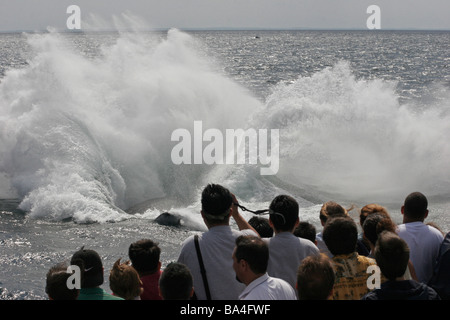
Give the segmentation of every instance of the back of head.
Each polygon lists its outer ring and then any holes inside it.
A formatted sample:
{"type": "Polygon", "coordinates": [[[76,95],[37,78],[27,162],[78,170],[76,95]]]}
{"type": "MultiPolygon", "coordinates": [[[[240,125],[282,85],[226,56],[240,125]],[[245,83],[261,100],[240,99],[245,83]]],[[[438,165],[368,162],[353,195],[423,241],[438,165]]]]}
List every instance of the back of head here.
{"type": "Polygon", "coordinates": [[[311,223],[303,221],[304,222],[300,222],[296,229],[294,230],[294,234],[295,236],[310,240],[310,241],[315,242],[316,238],[316,231],[315,227],[311,223]]]}
{"type": "Polygon", "coordinates": [[[103,270],[103,265],[101,259],[99,255],[96,251],[88,249],[84,249],[84,246],[81,249],[74,253],[71,259],[71,265],[76,265],[80,267],[81,273],[81,288],[93,288],[102,285],[104,281],[103,270]]]}
{"type": "Polygon", "coordinates": [[[375,245],[379,235],[382,231],[386,231],[395,232],[396,228],[395,224],[389,216],[382,212],[378,212],[368,215],[364,222],[363,227],[364,236],[370,241],[372,245],[375,245]]]}
{"type": "Polygon", "coordinates": [[[229,190],[220,185],[216,184],[209,184],[203,190],[201,199],[202,209],[205,218],[212,223],[222,223],[228,221],[230,210],[232,203],[232,198],[231,194],[229,190]]]}
{"type": "Polygon", "coordinates": [[[327,256],[321,254],[319,255],[309,256],[302,261],[297,273],[297,291],[299,300],[326,300],[331,295],[335,280],[335,273],[330,260],[327,256]]]}
{"type": "Polygon", "coordinates": [[[406,242],[397,235],[395,232],[383,231],[379,236],[378,240],[375,247],[374,252],[375,259],[383,275],[390,280],[394,280],[399,277],[403,276],[407,267],[409,259],[409,248],[406,242]]]}
{"type": "Polygon", "coordinates": [[[253,217],[249,219],[248,223],[255,229],[262,238],[268,238],[273,236],[273,230],[270,225],[268,219],[262,217],[254,216],[253,217]]]}
{"type": "Polygon", "coordinates": [[[193,288],[193,279],[190,271],[186,265],[176,262],[172,262],[165,268],[159,280],[159,287],[161,296],[165,300],[189,300],[192,294],[193,288]]]}
{"type": "Polygon", "coordinates": [[[323,239],[330,252],[334,255],[349,254],[355,252],[356,248],[358,234],[357,227],[355,223],[352,218],[348,217],[334,217],[328,220],[324,227],[323,234],[323,239]]]}
{"type": "Polygon", "coordinates": [[[71,275],[70,273],[67,273],[67,267],[63,264],[59,264],[52,267],[48,272],[46,276],[46,284],[45,291],[51,300],[76,300],[79,293],[79,289],[69,289],[67,285],[67,281],[71,275]]]}
{"type": "Polygon", "coordinates": [[[407,196],[404,202],[404,215],[408,217],[410,220],[423,221],[426,216],[427,212],[428,202],[426,196],[419,192],[413,192],[407,196]]]}
{"type": "Polygon", "coordinates": [[[160,255],[161,251],[157,243],[149,239],[142,239],[133,243],[129,247],[128,254],[131,261],[133,267],[141,274],[150,274],[158,271],[158,267],[160,259],[160,255]]]}
{"type": "Polygon", "coordinates": [[[360,212],[360,225],[363,226],[365,220],[370,214],[377,213],[381,213],[386,215],[389,216],[387,209],[380,205],[376,204],[368,204],[363,207],[360,212]]]}
{"type": "Polygon", "coordinates": [[[135,269],[129,265],[129,261],[124,263],[120,263],[120,259],[118,259],[113,266],[110,272],[109,280],[110,288],[115,295],[120,297],[126,300],[132,300],[139,296],[141,292],[141,283],[139,275],[135,269]]]}
{"type": "Polygon", "coordinates": [[[269,256],[269,250],[267,245],[261,238],[254,236],[240,236],[236,239],[236,243],[235,256],[237,261],[245,260],[249,266],[252,272],[256,274],[262,274],[266,272],[268,264],[269,256]]]}
{"type": "Polygon", "coordinates": [[[333,201],[329,201],[325,203],[324,203],[321,208],[319,217],[323,224],[326,223],[326,222],[329,217],[344,216],[348,216],[347,212],[342,206],[337,203],[333,201]]]}
{"type": "Polygon", "coordinates": [[[298,203],[295,199],[290,196],[286,195],[279,195],[273,199],[269,207],[270,219],[275,229],[279,231],[292,231],[299,216],[299,207],[298,203]]]}

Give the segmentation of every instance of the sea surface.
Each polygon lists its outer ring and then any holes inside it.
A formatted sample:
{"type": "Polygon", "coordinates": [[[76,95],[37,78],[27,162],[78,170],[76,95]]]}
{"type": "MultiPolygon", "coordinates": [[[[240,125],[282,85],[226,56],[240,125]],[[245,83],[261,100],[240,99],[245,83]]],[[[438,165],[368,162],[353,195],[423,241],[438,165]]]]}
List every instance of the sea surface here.
{"type": "MultiPolygon", "coordinates": [[[[69,261],[72,254],[82,246],[96,250],[102,257],[105,269],[105,290],[109,291],[108,278],[109,270],[117,259],[127,259],[129,244],[143,238],[150,238],[159,242],[163,267],[178,257],[182,241],[191,234],[205,230],[200,214],[199,198],[202,188],[209,183],[219,183],[229,188],[244,206],[254,210],[267,208],[274,196],[283,193],[293,195],[300,203],[300,220],[311,222],[320,232],[319,209],[324,201],[335,200],[347,207],[356,206],[350,213],[357,221],[359,208],[368,203],[378,203],[388,208],[396,223],[402,223],[400,208],[406,195],[416,190],[428,196],[430,213],[426,222],[434,222],[445,234],[450,228],[450,31],[182,31],[174,29],[159,32],[108,32],[84,33],[0,34],[0,218],[0,299],[9,300],[45,299],[45,275],[53,264],[69,261]],[[177,143],[170,138],[175,129],[185,129],[194,135],[194,121],[201,121],[204,130],[249,129],[279,130],[279,169],[276,175],[260,175],[261,164],[173,164],[171,153],[177,143]],[[154,220],[165,211],[181,217],[181,226],[162,226],[154,220]]],[[[248,219],[253,215],[245,210],[242,215],[248,219]]],[[[200,147],[209,145],[205,138],[200,147]]]]}

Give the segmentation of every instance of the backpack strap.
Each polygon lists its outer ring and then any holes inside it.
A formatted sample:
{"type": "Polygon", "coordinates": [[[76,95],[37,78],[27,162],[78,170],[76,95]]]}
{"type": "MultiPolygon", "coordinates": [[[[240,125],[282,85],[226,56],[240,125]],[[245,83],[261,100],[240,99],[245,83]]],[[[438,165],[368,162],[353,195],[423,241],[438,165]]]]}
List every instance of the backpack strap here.
{"type": "Polygon", "coordinates": [[[211,300],[211,296],[210,294],[209,287],[206,275],[206,271],[204,266],[202,257],[199,245],[198,236],[199,235],[195,235],[194,238],[195,245],[199,262],[200,268],[201,273],[205,289],[207,300],[211,300]]]}

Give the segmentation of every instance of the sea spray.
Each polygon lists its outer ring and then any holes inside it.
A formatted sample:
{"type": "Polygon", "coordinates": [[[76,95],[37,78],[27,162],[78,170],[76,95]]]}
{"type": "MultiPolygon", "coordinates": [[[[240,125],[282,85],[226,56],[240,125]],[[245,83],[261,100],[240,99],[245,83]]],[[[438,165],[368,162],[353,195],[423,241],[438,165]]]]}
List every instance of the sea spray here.
{"type": "Polygon", "coordinates": [[[450,165],[448,161],[450,157],[450,144],[447,138],[450,134],[450,120],[448,112],[448,100],[438,101],[419,110],[414,104],[400,104],[396,89],[396,83],[377,79],[372,80],[356,79],[348,62],[344,61],[311,76],[300,77],[291,84],[279,84],[267,99],[266,110],[255,118],[259,126],[284,128],[280,131],[280,171],[278,178],[297,186],[303,186],[340,199],[389,201],[400,198],[412,190],[422,190],[430,195],[447,194],[450,183],[450,165]]]}
{"type": "Polygon", "coordinates": [[[72,218],[78,222],[101,221],[112,221],[125,218],[124,210],[145,200],[169,196],[178,200],[192,199],[203,182],[204,173],[211,169],[204,166],[182,167],[171,165],[170,156],[171,144],[170,135],[173,130],[184,127],[195,119],[202,119],[206,124],[219,128],[244,128],[247,116],[262,106],[246,90],[212,69],[202,55],[197,52],[195,40],[187,34],[171,29],[165,39],[149,40],[150,34],[121,34],[113,45],[103,46],[100,56],[87,57],[74,50],[64,37],[58,34],[32,35],[29,40],[35,54],[24,69],[8,71],[0,86],[0,101],[2,110],[1,157],[0,168],[22,200],[21,207],[33,217],[56,219],[72,218]]]}

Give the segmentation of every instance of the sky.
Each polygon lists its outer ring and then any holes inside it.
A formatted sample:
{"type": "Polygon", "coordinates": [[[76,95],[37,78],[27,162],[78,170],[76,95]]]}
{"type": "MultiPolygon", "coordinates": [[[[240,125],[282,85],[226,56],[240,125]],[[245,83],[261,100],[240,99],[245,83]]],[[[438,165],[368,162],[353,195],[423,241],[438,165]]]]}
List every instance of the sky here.
{"type": "Polygon", "coordinates": [[[377,5],[380,9],[379,17],[380,29],[450,30],[450,0],[275,0],[0,0],[0,32],[23,31],[41,31],[50,28],[63,31],[67,29],[67,21],[71,15],[66,12],[69,5],[76,5],[80,8],[81,30],[100,29],[117,29],[117,19],[126,16],[138,17],[142,28],[218,29],[367,29],[367,21],[371,15],[366,9],[371,5],[377,5]]]}

